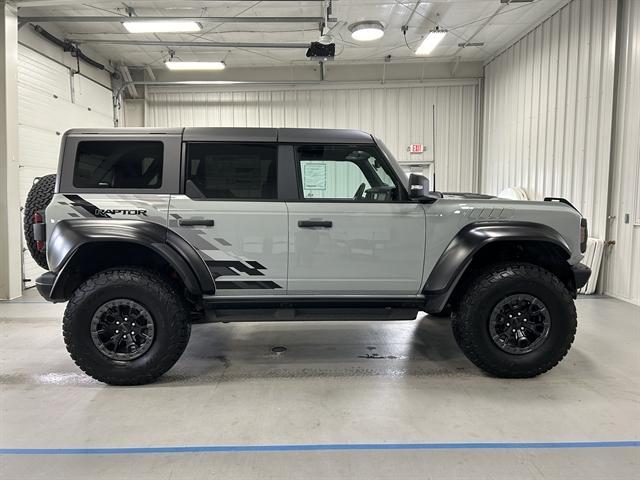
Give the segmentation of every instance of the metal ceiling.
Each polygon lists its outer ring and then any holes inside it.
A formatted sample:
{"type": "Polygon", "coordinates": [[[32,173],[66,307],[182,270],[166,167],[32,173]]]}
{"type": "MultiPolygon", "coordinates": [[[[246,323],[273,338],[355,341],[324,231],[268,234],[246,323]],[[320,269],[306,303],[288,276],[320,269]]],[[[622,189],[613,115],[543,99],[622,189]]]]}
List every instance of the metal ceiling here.
{"type": "Polygon", "coordinates": [[[380,63],[386,61],[423,61],[412,53],[422,39],[437,23],[450,32],[426,61],[483,61],[489,59],[565,4],[569,0],[536,0],[530,3],[505,4],[498,0],[465,0],[415,1],[393,0],[274,1],[222,0],[180,1],[155,0],[105,1],[86,4],[62,0],[16,0],[21,21],[54,29],[65,38],[89,46],[98,55],[117,64],[160,68],[171,50],[181,60],[224,60],[228,67],[287,66],[309,63],[302,49],[319,39],[321,24],[325,22],[324,34],[329,30],[336,44],[336,63],[380,63]],[[121,21],[140,21],[147,18],[187,18],[203,23],[202,32],[184,34],[129,34],[122,25],[121,21]],[[352,40],[347,26],[360,20],[379,20],[385,27],[385,36],[378,41],[361,43],[352,40]],[[330,4],[332,14],[327,22],[327,8],[330,4]],[[408,26],[405,37],[401,28],[408,26]]]}

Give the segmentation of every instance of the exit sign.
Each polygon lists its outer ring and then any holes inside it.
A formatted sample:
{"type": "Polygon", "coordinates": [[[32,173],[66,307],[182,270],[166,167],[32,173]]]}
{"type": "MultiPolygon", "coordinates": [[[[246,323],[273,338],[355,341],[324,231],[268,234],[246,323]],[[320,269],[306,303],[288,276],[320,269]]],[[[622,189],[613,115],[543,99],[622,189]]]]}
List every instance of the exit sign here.
{"type": "Polygon", "coordinates": [[[424,151],[424,145],[422,144],[410,144],[409,147],[409,153],[414,154],[423,153],[424,151]]]}

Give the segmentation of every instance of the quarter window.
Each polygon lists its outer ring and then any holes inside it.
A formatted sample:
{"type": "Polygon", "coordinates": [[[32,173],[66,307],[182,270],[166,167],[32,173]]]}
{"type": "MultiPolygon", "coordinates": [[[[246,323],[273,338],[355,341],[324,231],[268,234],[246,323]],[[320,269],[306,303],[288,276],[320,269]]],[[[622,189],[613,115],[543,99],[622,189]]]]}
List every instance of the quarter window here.
{"type": "Polygon", "coordinates": [[[156,189],[162,186],[163,142],[141,141],[83,141],[78,144],[73,180],[74,186],[78,188],[133,189],[156,189]]]}
{"type": "Polygon", "coordinates": [[[273,145],[254,145],[207,143],[191,143],[188,147],[187,181],[191,181],[204,197],[214,199],[277,199],[277,147],[273,145]]]}

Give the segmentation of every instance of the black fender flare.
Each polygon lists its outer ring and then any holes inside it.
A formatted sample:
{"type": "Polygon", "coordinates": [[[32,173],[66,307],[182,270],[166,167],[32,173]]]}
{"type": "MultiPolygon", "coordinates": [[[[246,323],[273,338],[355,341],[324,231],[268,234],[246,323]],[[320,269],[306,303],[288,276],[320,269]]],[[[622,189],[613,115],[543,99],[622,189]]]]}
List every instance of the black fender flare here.
{"type": "Polygon", "coordinates": [[[462,228],[450,242],[431,271],[423,289],[426,300],[426,311],[439,312],[445,307],[457,285],[478,251],[490,243],[510,241],[545,242],[555,245],[563,251],[567,259],[571,256],[570,248],[565,240],[558,231],[546,225],[533,222],[509,221],[494,222],[488,221],[472,222],[462,228]]]}
{"type": "Polygon", "coordinates": [[[160,256],[174,269],[185,285],[188,291],[197,295],[215,293],[215,283],[204,261],[192,246],[183,238],[163,225],[141,220],[125,220],[105,218],[64,220],[57,223],[52,232],[48,242],[47,251],[48,262],[52,272],[56,275],[50,294],[52,299],[62,298],[65,277],[69,275],[66,269],[74,255],[84,246],[93,243],[112,243],[135,244],[148,248],[160,256]]]}

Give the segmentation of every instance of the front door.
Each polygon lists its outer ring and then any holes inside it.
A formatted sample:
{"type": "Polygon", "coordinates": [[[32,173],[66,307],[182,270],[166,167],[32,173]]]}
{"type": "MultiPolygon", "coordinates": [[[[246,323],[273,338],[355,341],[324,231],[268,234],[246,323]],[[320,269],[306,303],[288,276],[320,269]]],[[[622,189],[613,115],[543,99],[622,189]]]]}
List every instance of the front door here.
{"type": "Polygon", "coordinates": [[[421,282],[425,247],[425,212],[420,204],[402,199],[399,182],[375,145],[344,145],[324,146],[305,145],[295,147],[295,159],[301,199],[287,203],[289,214],[289,260],[288,293],[294,295],[366,295],[386,296],[418,294],[421,282]]]}
{"type": "Polygon", "coordinates": [[[172,195],[169,210],[169,227],[188,241],[196,248],[213,275],[216,285],[216,295],[241,295],[256,296],[285,294],[287,285],[287,209],[285,203],[277,200],[277,146],[273,144],[243,144],[208,142],[193,142],[186,145],[185,195],[172,195]]]}

